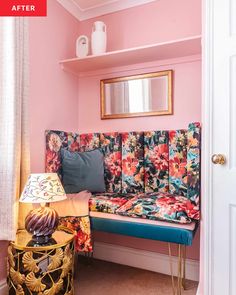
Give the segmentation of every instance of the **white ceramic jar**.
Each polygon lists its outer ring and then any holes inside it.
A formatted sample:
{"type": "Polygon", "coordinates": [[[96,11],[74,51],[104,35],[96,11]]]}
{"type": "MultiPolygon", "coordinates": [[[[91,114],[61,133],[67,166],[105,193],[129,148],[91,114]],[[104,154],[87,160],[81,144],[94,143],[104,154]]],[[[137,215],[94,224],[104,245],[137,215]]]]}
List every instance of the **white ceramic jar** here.
{"type": "Polygon", "coordinates": [[[97,55],[102,54],[106,52],[107,38],[106,29],[106,25],[101,21],[95,21],[93,25],[91,39],[92,54],[95,55],[97,55]]]}
{"type": "Polygon", "coordinates": [[[76,55],[78,58],[82,58],[87,56],[88,55],[89,47],[89,41],[87,36],[83,35],[81,35],[81,37],[80,35],[76,41],[76,55]]]}

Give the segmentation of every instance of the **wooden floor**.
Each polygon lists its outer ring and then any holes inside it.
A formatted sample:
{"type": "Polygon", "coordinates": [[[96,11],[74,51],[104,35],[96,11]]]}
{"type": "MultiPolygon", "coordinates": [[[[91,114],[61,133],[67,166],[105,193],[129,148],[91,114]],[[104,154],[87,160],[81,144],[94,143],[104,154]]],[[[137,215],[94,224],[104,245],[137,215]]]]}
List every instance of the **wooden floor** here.
{"type": "MultiPolygon", "coordinates": [[[[74,284],[75,288],[75,295],[173,295],[172,290],[171,279],[169,276],[148,271],[103,261],[94,259],[89,264],[86,258],[81,258],[80,257],[74,284]]],[[[197,290],[197,282],[187,281],[187,286],[189,290],[181,292],[184,295],[195,295],[197,290]]]]}

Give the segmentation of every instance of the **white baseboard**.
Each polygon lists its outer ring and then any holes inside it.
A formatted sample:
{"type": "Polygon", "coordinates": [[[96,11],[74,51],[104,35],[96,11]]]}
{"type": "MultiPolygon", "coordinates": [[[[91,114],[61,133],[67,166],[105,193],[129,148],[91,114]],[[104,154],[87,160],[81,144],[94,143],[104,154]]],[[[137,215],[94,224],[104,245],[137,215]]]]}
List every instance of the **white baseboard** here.
{"type": "Polygon", "coordinates": [[[0,283],[0,295],[7,295],[8,293],[8,288],[6,280],[4,279],[5,280],[1,280],[0,283]]]}
{"type": "MultiPolygon", "coordinates": [[[[146,251],[115,245],[99,242],[95,242],[94,249],[94,258],[130,266],[148,270],[169,275],[170,275],[169,255],[160,254],[155,252],[146,251]]],[[[199,262],[194,260],[186,259],[186,278],[195,281],[199,281],[199,262]]],[[[177,273],[177,265],[178,261],[177,257],[172,257],[173,267],[173,271],[176,276],[177,273]]]]}

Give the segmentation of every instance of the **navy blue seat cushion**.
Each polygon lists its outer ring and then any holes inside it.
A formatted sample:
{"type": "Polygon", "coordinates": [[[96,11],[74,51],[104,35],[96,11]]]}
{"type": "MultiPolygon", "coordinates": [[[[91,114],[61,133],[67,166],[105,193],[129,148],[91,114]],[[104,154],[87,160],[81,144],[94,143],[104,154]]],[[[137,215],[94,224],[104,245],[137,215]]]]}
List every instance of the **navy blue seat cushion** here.
{"type": "Polygon", "coordinates": [[[166,242],[181,244],[188,246],[192,245],[195,234],[198,227],[198,222],[193,230],[189,230],[184,228],[178,227],[172,227],[150,224],[146,223],[130,222],[121,220],[117,220],[105,218],[91,217],[91,221],[92,229],[98,231],[106,232],[123,235],[136,237],[141,238],[161,241],[166,242]]]}

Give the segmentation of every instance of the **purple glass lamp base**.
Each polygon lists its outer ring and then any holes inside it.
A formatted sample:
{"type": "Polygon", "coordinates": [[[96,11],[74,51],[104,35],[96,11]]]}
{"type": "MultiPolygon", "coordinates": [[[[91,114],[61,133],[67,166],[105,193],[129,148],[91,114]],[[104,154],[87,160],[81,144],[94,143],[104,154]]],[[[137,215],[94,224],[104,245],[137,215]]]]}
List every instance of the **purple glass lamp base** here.
{"type": "Polygon", "coordinates": [[[53,208],[47,207],[42,207],[31,210],[30,212],[29,212],[25,220],[25,227],[27,231],[31,234],[32,234],[32,240],[39,245],[46,244],[50,241],[52,235],[58,226],[59,222],[59,218],[58,214],[53,208]]]}

